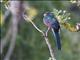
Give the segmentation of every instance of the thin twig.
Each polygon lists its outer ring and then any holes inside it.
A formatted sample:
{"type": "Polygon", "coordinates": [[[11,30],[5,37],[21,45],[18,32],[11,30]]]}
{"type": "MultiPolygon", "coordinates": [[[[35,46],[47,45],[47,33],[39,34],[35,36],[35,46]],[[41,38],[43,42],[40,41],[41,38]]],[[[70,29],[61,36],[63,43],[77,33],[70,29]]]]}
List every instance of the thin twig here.
{"type": "Polygon", "coordinates": [[[51,45],[49,41],[48,37],[45,36],[44,38],[48,47],[48,48],[50,52],[50,54],[52,58],[52,60],[56,60],[54,56],[53,49],[52,50],[51,45]]]}
{"type": "Polygon", "coordinates": [[[44,34],[42,30],[41,30],[35,25],[33,21],[30,21],[37,31],[38,31],[43,34],[44,34]]]}
{"type": "Polygon", "coordinates": [[[36,30],[43,34],[43,31],[38,28],[32,20],[29,19],[31,18],[27,18],[29,17],[23,14],[23,18],[27,21],[31,22],[31,23],[35,28],[36,30]]]}
{"type": "MultiPolygon", "coordinates": [[[[52,58],[52,60],[57,60],[54,57],[53,49],[51,48],[51,45],[47,36],[45,36],[45,33],[41,30],[32,21],[31,22],[35,28],[35,29],[37,29],[40,33],[42,33],[44,37],[45,40],[47,45],[50,52],[50,54],[52,58]]],[[[46,35],[48,34],[46,33],[46,35]]],[[[47,31],[47,32],[49,32],[47,31]]],[[[50,29],[50,28],[49,28],[50,29]]]]}

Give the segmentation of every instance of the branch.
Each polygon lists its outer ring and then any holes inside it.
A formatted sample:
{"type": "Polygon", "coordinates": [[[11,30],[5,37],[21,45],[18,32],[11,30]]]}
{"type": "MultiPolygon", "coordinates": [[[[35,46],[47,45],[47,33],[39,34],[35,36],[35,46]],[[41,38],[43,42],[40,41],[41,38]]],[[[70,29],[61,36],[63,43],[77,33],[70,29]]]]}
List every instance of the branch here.
{"type": "Polygon", "coordinates": [[[54,53],[50,43],[48,37],[44,36],[44,38],[48,47],[48,48],[50,52],[50,54],[52,58],[52,60],[56,60],[54,56],[54,53]]]}
{"type": "Polygon", "coordinates": [[[10,57],[12,53],[15,46],[15,44],[17,33],[17,28],[18,20],[14,17],[13,16],[12,25],[12,36],[9,47],[8,51],[4,59],[5,60],[10,60],[10,57]]]}
{"type": "Polygon", "coordinates": [[[10,34],[11,36],[11,29],[12,31],[11,27],[13,26],[10,26],[7,33],[6,33],[5,37],[1,39],[1,42],[0,51],[1,49],[0,53],[2,54],[4,48],[8,42],[9,40],[10,34]]]}
{"type": "Polygon", "coordinates": [[[30,18],[27,18],[29,17],[23,14],[23,18],[27,21],[27,20],[34,26],[36,30],[43,34],[44,34],[42,30],[40,30],[30,18]]]}
{"type": "MultiPolygon", "coordinates": [[[[56,60],[54,56],[53,49],[52,50],[51,45],[47,36],[44,36],[48,34],[46,33],[49,31],[45,31],[47,32],[45,33],[35,25],[36,24],[25,15],[23,15],[24,19],[27,21],[26,19],[28,19],[28,20],[34,27],[38,32],[42,33],[42,35],[43,35],[47,45],[50,52],[50,53],[52,60],[56,60]]],[[[48,28],[48,30],[49,30],[49,29],[48,28]]]]}
{"type": "Polygon", "coordinates": [[[8,51],[7,52],[5,58],[4,56],[4,60],[10,60],[10,58],[12,54],[15,47],[16,38],[18,29],[17,26],[18,28],[18,23],[21,18],[22,12],[22,5],[21,1],[10,1],[10,6],[7,8],[9,8],[9,12],[10,10],[12,14],[12,32],[11,39],[8,51]]]}
{"type": "Polygon", "coordinates": [[[45,36],[45,34],[47,35],[47,33],[45,33],[36,26],[32,21],[31,22],[35,28],[36,29],[41,33],[43,34],[45,40],[47,45],[50,52],[50,54],[52,58],[52,60],[56,60],[54,56],[53,49],[52,50],[51,45],[47,36],[45,36]]]}

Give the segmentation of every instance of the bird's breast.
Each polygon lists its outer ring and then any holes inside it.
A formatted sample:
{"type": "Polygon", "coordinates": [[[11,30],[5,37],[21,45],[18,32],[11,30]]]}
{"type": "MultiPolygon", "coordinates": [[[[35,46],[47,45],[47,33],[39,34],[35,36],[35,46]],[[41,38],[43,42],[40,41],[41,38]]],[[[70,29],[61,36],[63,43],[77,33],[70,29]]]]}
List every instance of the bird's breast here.
{"type": "Polygon", "coordinates": [[[45,19],[47,20],[44,20],[44,24],[49,27],[53,24],[52,23],[49,19],[45,19]]]}

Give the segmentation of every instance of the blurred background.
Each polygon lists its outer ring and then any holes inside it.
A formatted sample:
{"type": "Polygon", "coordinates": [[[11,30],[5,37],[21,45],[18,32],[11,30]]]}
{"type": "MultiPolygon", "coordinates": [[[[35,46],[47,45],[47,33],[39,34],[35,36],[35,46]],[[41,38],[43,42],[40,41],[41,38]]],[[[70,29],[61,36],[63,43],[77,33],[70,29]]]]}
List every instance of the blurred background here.
{"type": "MultiPolygon", "coordinates": [[[[13,28],[12,30],[11,26],[12,28],[11,24],[12,16],[11,18],[11,13],[8,12],[4,5],[8,2],[6,1],[2,1],[4,2],[0,2],[0,8],[1,6],[0,11],[0,45],[0,47],[3,42],[4,47],[1,49],[1,47],[0,48],[1,54],[0,52],[1,59],[4,60],[5,57],[11,44],[15,45],[15,48],[14,46],[13,51],[10,57],[10,60],[48,60],[50,56],[48,48],[42,35],[34,28],[30,22],[26,21],[22,18],[23,19],[19,20],[17,29],[16,39],[15,37],[15,42],[11,42],[12,37],[11,34],[16,33],[16,32],[12,32],[13,28]],[[4,41],[2,42],[1,43],[2,39],[4,41]],[[8,17],[5,17],[6,16],[8,17]]],[[[23,1],[23,6],[26,10],[27,8],[27,13],[29,16],[29,18],[33,19],[33,22],[43,31],[44,31],[48,28],[43,24],[43,16],[44,12],[49,11],[53,11],[54,7],[55,8],[59,10],[65,10],[70,13],[71,13],[71,20],[69,21],[71,25],[75,25],[78,22],[80,22],[80,1],[76,2],[78,1],[63,1],[59,0],[55,1],[57,0],[49,1],[38,1],[34,0],[36,1],[23,1]],[[35,15],[34,17],[32,16],[35,15]]],[[[55,56],[57,60],[80,60],[80,32],[71,32],[66,29],[62,27],[61,26],[61,31],[60,33],[61,37],[62,49],[60,53],[60,51],[56,51],[55,56]]],[[[50,31],[48,36],[51,44],[53,48],[56,48],[54,36],[52,35],[52,31],[51,33],[50,31]]]]}

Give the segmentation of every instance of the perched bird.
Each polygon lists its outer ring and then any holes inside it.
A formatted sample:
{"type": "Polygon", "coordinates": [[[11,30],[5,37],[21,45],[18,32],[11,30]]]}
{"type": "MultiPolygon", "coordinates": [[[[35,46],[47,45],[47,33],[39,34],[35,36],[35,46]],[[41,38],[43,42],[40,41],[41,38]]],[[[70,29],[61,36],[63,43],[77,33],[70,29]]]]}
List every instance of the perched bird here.
{"type": "Polygon", "coordinates": [[[58,50],[61,50],[61,45],[59,32],[60,27],[59,23],[55,17],[53,13],[49,12],[45,12],[47,13],[44,13],[43,21],[46,26],[50,29],[51,29],[53,33],[56,40],[55,39],[56,43],[56,44],[58,48],[58,50]]]}

